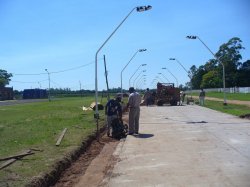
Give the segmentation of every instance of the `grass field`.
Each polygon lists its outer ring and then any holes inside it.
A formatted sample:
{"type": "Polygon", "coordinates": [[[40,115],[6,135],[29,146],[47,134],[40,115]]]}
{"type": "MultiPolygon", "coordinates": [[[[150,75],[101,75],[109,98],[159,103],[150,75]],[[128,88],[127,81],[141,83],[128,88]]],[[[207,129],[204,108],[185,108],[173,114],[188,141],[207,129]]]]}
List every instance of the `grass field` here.
{"type": "MultiPolygon", "coordinates": [[[[83,111],[82,106],[88,106],[94,101],[94,97],[87,97],[81,98],[67,98],[55,100],[51,102],[43,102],[9,106],[1,106],[0,109],[0,158],[16,154],[31,148],[41,149],[44,152],[36,152],[34,155],[28,156],[0,171],[0,186],[7,182],[9,186],[22,186],[28,182],[32,176],[35,176],[42,172],[48,171],[56,161],[62,158],[66,154],[77,148],[90,135],[95,133],[96,128],[95,121],[93,117],[94,111],[83,111]],[[64,138],[62,141],[60,146],[55,146],[57,140],[64,128],[68,128],[64,138]]],[[[104,125],[104,112],[100,110],[100,124],[104,125]]]]}
{"type": "MultiPolygon", "coordinates": [[[[8,186],[23,186],[30,181],[31,178],[40,174],[40,173],[50,171],[54,163],[62,158],[73,150],[77,149],[84,140],[86,140],[89,135],[93,135],[96,129],[95,122],[93,117],[94,111],[83,111],[82,106],[88,106],[94,101],[94,97],[88,97],[80,98],[75,97],[73,98],[63,98],[54,100],[51,102],[43,102],[9,106],[0,106],[0,158],[17,154],[27,149],[34,148],[43,150],[43,152],[36,152],[34,155],[28,156],[0,171],[0,186],[8,186]],[[60,146],[54,146],[64,127],[68,129],[60,146]]],[[[248,106],[235,105],[231,104],[225,107],[221,102],[210,101],[206,100],[206,107],[216,110],[238,116],[248,114],[250,110],[248,106]]],[[[104,124],[104,111],[100,111],[100,124],[104,124]]],[[[237,96],[237,98],[248,99],[244,93],[243,96],[237,96]]]]}
{"type": "MultiPolygon", "coordinates": [[[[250,107],[246,106],[247,105],[242,105],[230,104],[225,106],[224,104],[223,106],[223,102],[214,101],[208,100],[205,101],[205,106],[203,106],[214,110],[220,111],[224,113],[227,113],[232,115],[239,116],[243,115],[250,114],[250,107]]],[[[198,99],[196,102],[198,103],[198,99]]]]}
{"type": "MultiPolygon", "coordinates": [[[[250,101],[250,93],[226,93],[226,98],[229,100],[237,100],[246,101],[250,101]]],[[[223,92],[206,92],[206,97],[211,97],[223,99],[224,97],[224,96],[223,92]]],[[[193,93],[193,95],[197,96],[200,94],[198,93],[193,93]]]]}

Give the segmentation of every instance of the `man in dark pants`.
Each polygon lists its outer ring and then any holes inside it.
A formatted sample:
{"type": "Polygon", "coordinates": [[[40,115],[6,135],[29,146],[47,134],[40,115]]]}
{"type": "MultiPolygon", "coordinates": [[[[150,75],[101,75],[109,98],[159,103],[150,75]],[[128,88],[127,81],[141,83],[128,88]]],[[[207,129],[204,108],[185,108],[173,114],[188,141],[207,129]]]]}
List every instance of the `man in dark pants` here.
{"type": "Polygon", "coordinates": [[[114,119],[118,118],[122,119],[122,108],[120,103],[121,101],[121,97],[118,96],[114,99],[112,99],[108,101],[105,107],[105,113],[107,116],[107,136],[111,136],[110,135],[111,124],[114,119]]]}
{"type": "Polygon", "coordinates": [[[133,87],[130,87],[129,90],[130,93],[128,101],[127,106],[129,109],[129,135],[138,134],[139,132],[139,123],[140,111],[141,97],[139,93],[137,93],[133,87]]]}

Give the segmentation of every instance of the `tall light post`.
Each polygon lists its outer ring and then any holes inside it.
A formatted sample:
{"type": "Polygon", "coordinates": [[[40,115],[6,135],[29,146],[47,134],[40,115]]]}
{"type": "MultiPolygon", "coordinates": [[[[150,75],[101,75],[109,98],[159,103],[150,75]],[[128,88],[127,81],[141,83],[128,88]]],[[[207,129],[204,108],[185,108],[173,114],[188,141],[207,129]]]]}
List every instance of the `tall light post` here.
{"type": "Polygon", "coordinates": [[[130,78],[129,81],[129,87],[131,87],[131,80],[132,78],[137,72],[140,68],[142,66],[146,66],[148,64],[141,64],[136,70],[130,78]]]}
{"type": "Polygon", "coordinates": [[[129,64],[137,54],[139,52],[143,52],[147,50],[148,49],[141,49],[137,50],[128,62],[124,67],[121,72],[121,95],[123,93],[122,86],[122,76],[123,72],[129,64]]]}
{"type": "Polygon", "coordinates": [[[138,88],[138,86],[139,82],[140,82],[145,79],[146,75],[145,74],[141,76],[136,83],[136,88],[138,88]]]}
{"type": "Polygon", "coordinates": [[[142,73],[146,72],[146,70],[142,70],[134,80],[133,83],[133,88],[135,84],[135,82],[139,77],[142,73]]]}
{"type": "Polygon", "coordinates": [[[210,49],[200,38],[201,37],[195,36],[188,36],[185,38],[192,39],[198,39],[209,51],[214,57],[222,66],[223,70],[223,87],[224,99],[224,103],[222,104],[227,105],[226,95],[225,84],[225,67],[224,65],[216,56],[210,49]]]}
{"type": "Polygon", "coordinates": [[[174,58],[169,58],[169,60],[172,60],[177,62],[186,72],[187,73],[189,78],[190,78],[190,83],[191,97],[192,99],[192,76],[188,71],[182,64],[178,59],[174,58]]]}
{"type": "Polygon", "coordinates": [[[163,74],[162,73],[158,73],[158,74],[163,76],[164,78],[165,79],[170,83],[169,79],[163,74]]]}
{"type": "Polygon", "coordinates": [[[50,90],[50,74],[48,70],[46,68],[45,70],[48,74],[49,87],[48,91],[48,95],[49,103],[51,101],[50,90]]]}
{"type": "Polygon", "coordinates": [[[191,79],[191,76],[187,69],[182,65],[178,59],[174,58],[169,58],[169,60],[173,60],[177,62],[187,73],[189,78],[191,79]]]}
{"type": "Polygon", "coordinates": [[[162,69],[166,70],[175,78],[177,85],[178,88],[178,79],[174,76],[175,75],[171,73],[168,68],[164,67],[162,69]]]}
{"type": "Polygon", "coordinates": [[[94,118],[96,119],[97,127],[97,138],[99,141],[99,126],[98,121],[99,117],[98,104],[98,84],[97,67],[97,62],[98,54],[104,46],[114,34],[120,27],[131,14],[135,9],[137,12],[141,12],[149,10],[153,7],[149,5],[147,6],[138,6],[132,9],[129,13],[116,28],[111,34],[99,48],[96,53],[95,56],[95,107],[95,113],[94,118]]]}
{"type": "Polygon", "coordinates": [[[163,83],[164,81],[158,76],[155,77],[159,80],[157,81],[159,81],[163,83]]]}
{"type": "Polygon", "coordinates": [[[147,83],[146,82],[146,78],[143,78],[145,79],[141,79],[140,82],[139,80],[136,87],[139,89],[141,89],[143,84],[147,83]]]}
{"type": "Polygon", "coordinates": [[[39,88],[41,89],[41,83],[38,81],[39,88]]]}

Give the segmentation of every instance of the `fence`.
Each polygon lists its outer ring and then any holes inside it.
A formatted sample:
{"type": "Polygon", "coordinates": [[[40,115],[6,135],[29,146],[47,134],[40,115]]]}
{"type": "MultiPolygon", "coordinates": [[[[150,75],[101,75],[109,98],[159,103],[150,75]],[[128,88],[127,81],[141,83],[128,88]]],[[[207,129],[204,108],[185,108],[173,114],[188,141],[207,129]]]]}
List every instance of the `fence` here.
{"type": "MultiPolygon", "coordinates": [[[[226,93],[250,93],[250,87],[234,87],[230,88],[227,88],[225,89],[226,93]]],[[[203,89],[207,92],[223,92],[223,88],[211,88],[205,89],[205,88],[203,89]]],[[[193,93],[201,92],[200,91],[200,90],[192,90],[193,93]]],[[[188,90],[184,92],[189,93],[192,91],[190,90],[188,90]]]]}

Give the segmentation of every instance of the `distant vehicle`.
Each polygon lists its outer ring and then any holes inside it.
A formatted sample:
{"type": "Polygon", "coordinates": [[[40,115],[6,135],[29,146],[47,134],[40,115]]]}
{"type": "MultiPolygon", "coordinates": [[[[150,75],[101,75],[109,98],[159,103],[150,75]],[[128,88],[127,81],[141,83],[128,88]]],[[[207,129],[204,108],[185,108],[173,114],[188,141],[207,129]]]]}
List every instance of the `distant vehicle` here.
{"type": "Polygon", "coordinates": [[[157,87],[155,101],[158,106],[161,106],[165,104],[170,104],[172,106],[176,106],[179,102],[180,104],[180,89],[175,87],[174,88],[174,83],[157,83],[157,87]]]}

